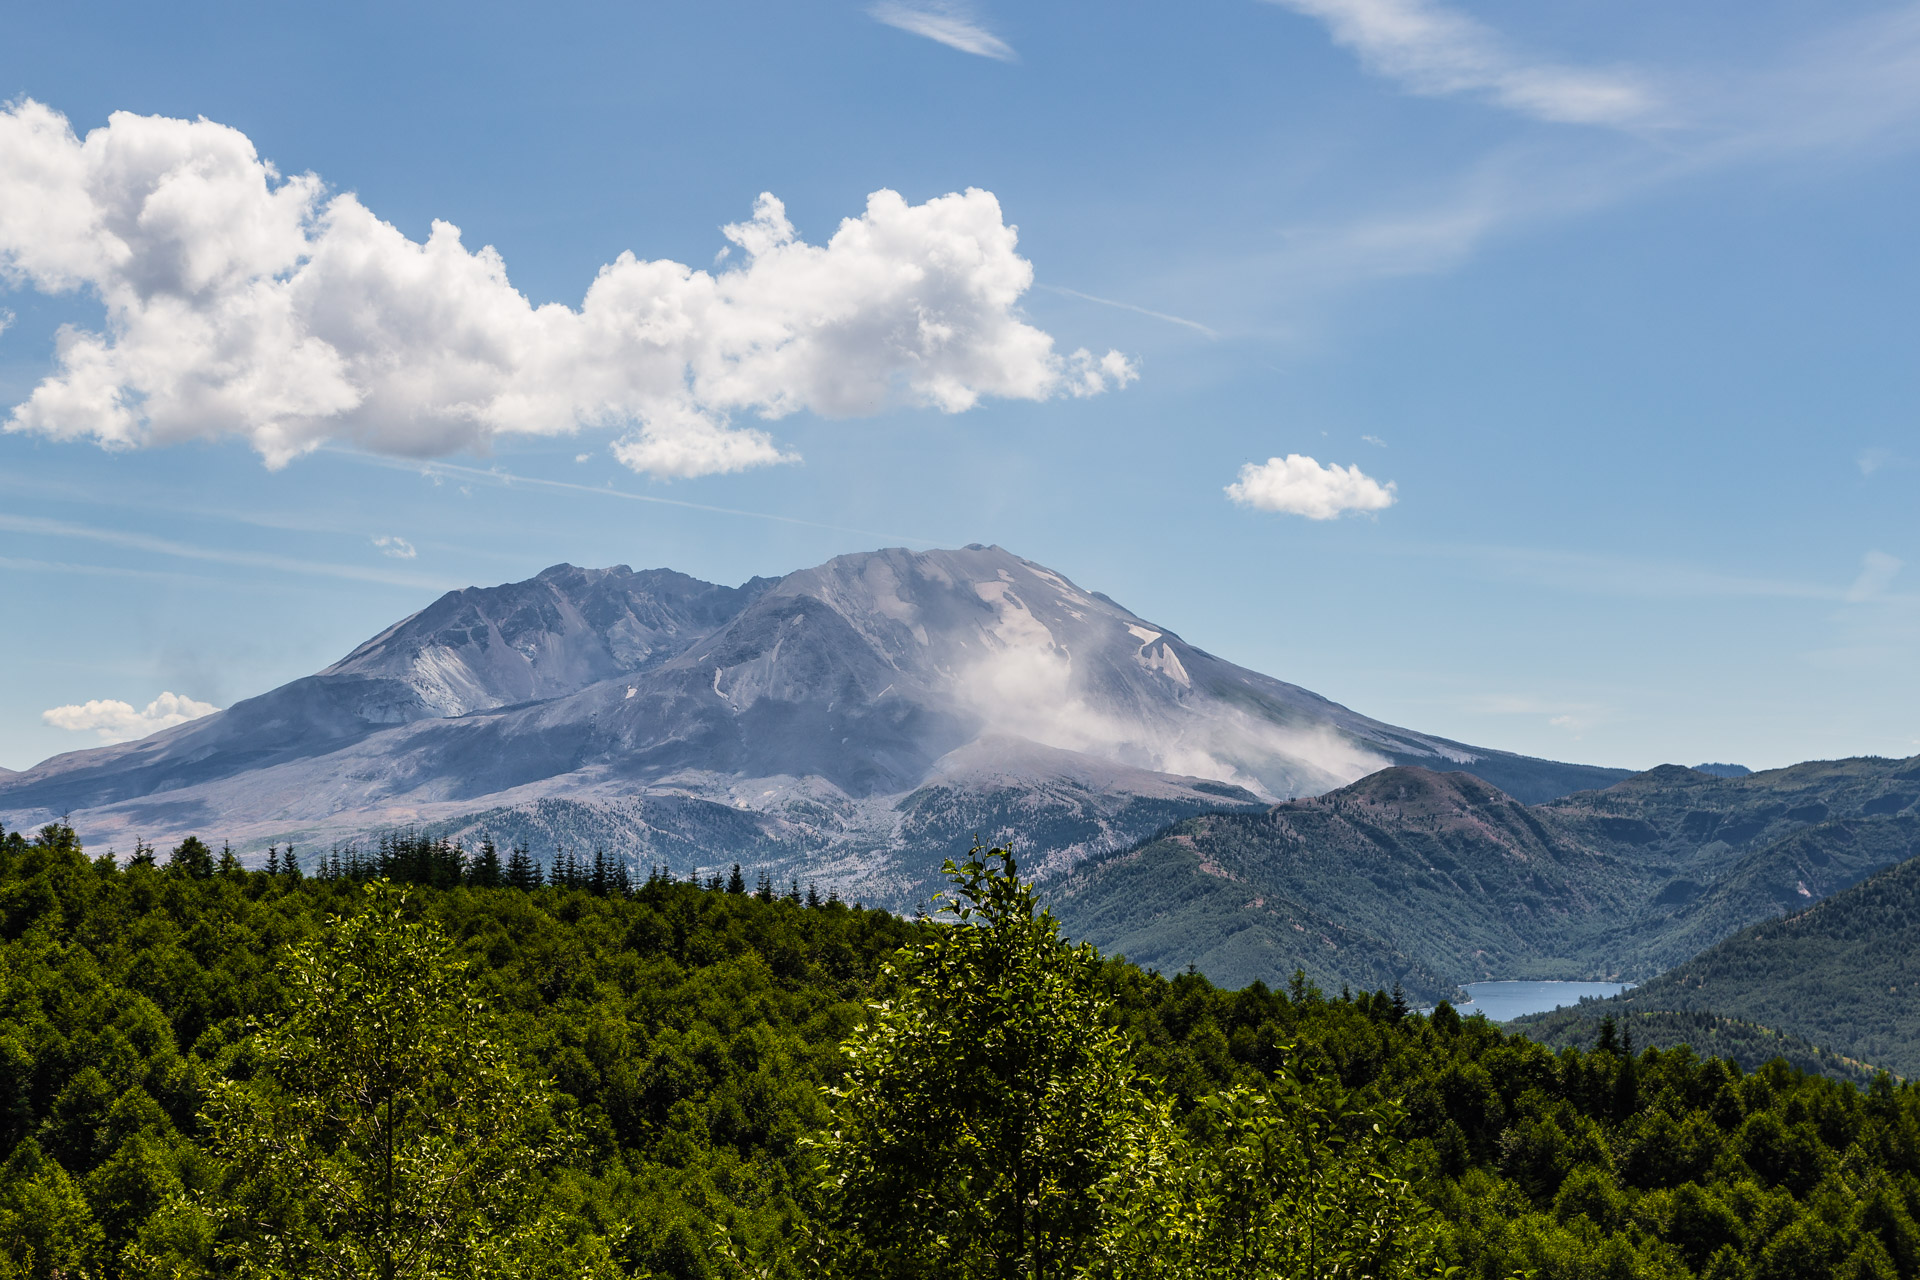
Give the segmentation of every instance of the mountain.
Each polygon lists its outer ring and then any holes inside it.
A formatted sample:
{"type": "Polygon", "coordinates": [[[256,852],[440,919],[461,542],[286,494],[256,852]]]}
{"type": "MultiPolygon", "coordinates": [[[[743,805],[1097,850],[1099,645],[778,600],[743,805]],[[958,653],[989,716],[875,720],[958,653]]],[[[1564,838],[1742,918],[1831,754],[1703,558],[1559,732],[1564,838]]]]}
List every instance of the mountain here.
{"type": "Polygon", "coordinates": [[[1383,972],[1426,1000],[1447,996],[1455,984],[1495,978],[1648,978],[1753,922],[1837,892],[1887,864],[1920,854],[1913,809],[1920,794],[1920,759],[1816,762],[1731,779],[1666,765],[1609,786],[1528,806],[1472,775],[1397,766],[1317,797],[1278,804],[1260,813],[1220,813],[1191,817],[1138,846],[1086,860],[1049,886],[1050,901],[1070,931],[1143,964],[1171,970],[1192,963],[1226,984],[1281,978],[1298,966],[1324,986],[1380,987],[1383,972]]]}
{"type": "Polygon", "coordinates": [[[666,570],[552,568],[525,582],[453,592],[376,636],[324,671],[145,740],[56,757],[0,783],[0,820],[21,827],[66,812],[95,846],[200,834],[251,851],[291,839],[305,849],[413,822],[460,835],[526,840],[539,849],[597,844],[681,870],[735,860],[858,889],[879,902],[912,902],[942,859],[976,833],[1028,841],[1034,867],[1058,869],[1197,813],[1322,792],[1397,763],[1467,769],[1534,801],[1615,780],[1625,772],[1536,760],[1397,728],[1217,657],[1052,571],[993,546],[865,553],[730,589],[666,570]]]}
{"type": "MultiPolygon", "coordinates": [[[[1736,933],[1662,975],[1618,997],[1542,1016],[1522,1027],[1532,1038],[1566,1039],[1608,1014],[1639,1020],[1659,1015],[1709,1014],[1773,1028],[1831,1048],[1843,1056],[1912,1078],[1920,1071],[1920,855],[1793,914],[1771,918],[1736,933]]],[[[1887,820],[1920,853],[1920,815],[1909,812],[1887,820]]]]}

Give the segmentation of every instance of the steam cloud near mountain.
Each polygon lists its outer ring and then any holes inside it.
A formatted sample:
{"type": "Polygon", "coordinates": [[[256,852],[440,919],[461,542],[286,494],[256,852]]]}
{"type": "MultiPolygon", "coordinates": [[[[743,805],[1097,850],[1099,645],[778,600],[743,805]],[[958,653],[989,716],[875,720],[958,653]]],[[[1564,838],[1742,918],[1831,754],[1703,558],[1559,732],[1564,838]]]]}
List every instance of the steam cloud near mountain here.
{"type": "MultiPolygon", "coordinates": [[[[1156,705],[1097,705],[1084,681],[1075,681],[1073,655],[1006,584],[985,582],[976,589],[996,609],[997,619],[988,637],[994,646],[954,674],[958,698],[1001,734],[1142,769],[1226,782],[1270,798],[1276,794],[1268,767],[1276,760],[1307,766],[1343,783],[1388,766],[1393,761],[1322,725],[1291,730],[1210,698],[1173,701],[1156,705]]],[[[1135,660],[1176,686],[1191,688],[1190,678],[1163,634],[1143,626],[1131,630],[1139,646],[1135,660]]]]}
{"type": "Polygon", "coordinates": [[[625,254],[600,269],[579,307],[533,304],[512,286],[498,251],[464,247],[457,226],[437,220],[425,243],[414,243],[347,193],[330,196],[315,174],[283,178],[240,131],[215,123],[119,113],[81,139],[51,107],[25,99],[0,113],[0,274],[48,294],[89,289],[106,305],[106,331],[62,330],[55,370],[13,412],[5,428],[124,447],[237,434],[275,468],[333,439],[408,458],[484,450],[498,434],[559,435],[594,426],[624,429],[613,453],[632,469],[669,477],[723,472],[793,459],[765,430],[734,425],[733,414],[856,416],[904,404],[960,413],[986,397],[1091,396],[1137,376],[1120,352],[1058,354],[1050,336],[1022,320],[1016,305],[1034,277],[993,194],[972,189],[914,205],[881,189],[822,246],[801,241],[778,199],[763,193],[748,220],[722,229],[743,264],[711,272],[625,254]]]}

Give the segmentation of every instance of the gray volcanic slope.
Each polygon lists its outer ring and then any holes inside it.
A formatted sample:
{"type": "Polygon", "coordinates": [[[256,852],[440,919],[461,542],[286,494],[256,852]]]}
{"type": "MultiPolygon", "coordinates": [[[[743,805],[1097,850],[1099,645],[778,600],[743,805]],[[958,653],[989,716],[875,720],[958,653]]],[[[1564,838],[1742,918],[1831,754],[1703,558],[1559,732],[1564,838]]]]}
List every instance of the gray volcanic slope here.
{"type": "Polygon", "coordinates": [[[1310,692],[1218,659],[1055,573],[996,547],[949,551],[880,550],[728,589],[665,570],[551,568],[526,582],[449,593],[318,674],[137,742],[62,755],[0,780],[0,820],[21,827],[66,812],[93,844],[200,835],[252,850],[292,839],[309,848],[410,823],[548,848],[600,844],[681,869],[736,860],[860,888],[877,901],[907,901],[921,892],[943,857],[979,834],[1017,837],[1055,869],[1193,814],[1323,792],[1395,763],[1472,771],[1526,801],[1608,784],[1626,773],[1479,749],[1382,724],[1310,692]]]}

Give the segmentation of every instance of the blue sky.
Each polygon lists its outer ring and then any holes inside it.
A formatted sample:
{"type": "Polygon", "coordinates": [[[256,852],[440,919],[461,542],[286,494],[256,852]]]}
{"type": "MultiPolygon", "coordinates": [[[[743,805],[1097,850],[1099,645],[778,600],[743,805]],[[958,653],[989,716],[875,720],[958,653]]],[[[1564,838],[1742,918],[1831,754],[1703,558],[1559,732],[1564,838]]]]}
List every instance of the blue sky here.
{"type": "Polygon", "coordinates": [[[962,6],[694,4],[27,6],[0,48],[1,411],[0,578],[9,605],[0,693],[0,766],[14,768],[314,671],[448,587],[520,579],[552,563],[660,565],[728,583],[878,546],[1000,542],[1214,651],[1400,725],[1545,756],[1626,766],[1920,753],[1920,240],[1920,4],[1313,0],[962,6]],[[141,205],[164,169],[171,203],[141,205]],[[147,208],[137,234],[110,214],[147,208]]]}

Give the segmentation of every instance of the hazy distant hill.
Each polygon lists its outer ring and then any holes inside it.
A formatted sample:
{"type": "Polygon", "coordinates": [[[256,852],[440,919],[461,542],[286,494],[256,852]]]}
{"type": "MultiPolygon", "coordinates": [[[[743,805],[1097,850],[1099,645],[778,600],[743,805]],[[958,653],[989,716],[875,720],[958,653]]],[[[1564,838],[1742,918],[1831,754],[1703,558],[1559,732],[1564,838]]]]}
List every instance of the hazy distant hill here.
{"type": "Polygon", "coordinates": [[[1626,774],[1476,748],[1374,721],[1309,691],[1225,662],[1052,571],[993,546],[950,551],[881,550],[729,589],[667,570],[553,568],[526,582],[451,592],[319,673],[142,741],[60,756],[0,782],[0,820],[22,827],[68,811],[91,846],[198,835],[252,850],[291,839],[306,848],[407,823],[552,847],[597,845],[680,869],[735,860],[860,888],[871,900],[905,903],[920,895],[942,858],[979,834],[1015,837],[1056,869],[1194,814],[1326,791],[1392,764],[1421,763],[1476,772],[1531,800],[1604,784],[1626,774]]]}
{"type": "Polygon", "coordinates": [[[1186,820],[1138,847],[1091,859],[1049,888],[1056,909],[1074,932],[1143,963],[1170,970],[1194,962],[1223,983],[1275,978],[1299,964],[1324,985],[1375,985],[1382,966],[1403,965],[1403,982],[1428,999],[1446,994],[1445,985],[1487,978],[1646,978],[1753,922],[1834,893],[1878,869],[1920,852],[1912,810],[1920,790],[1920,759],[1817,762],[1731,780],[1667,765],[1612,786],[1529,806],[1466,774],[1396,767],[1316,798],[1295,800],[1256,814],[1213,814],[1186,820]]]}
{"type": "Polygon", "coordinates": [[[1728,763],[1710,763],[1693,765],[1695,771],[1725,778],[1736,778],[1750,775],[1753,771],[1745,766],[1728,763]]]}
{"type": "MultiPolygon", "coordinates": [[[[1607,1014],[1711,1013],[1779,1029],[1907,1077],[1920,1076],[1920,857],[1913,858],[1793,915],[1752,925],[1646,984],[1614,999],[1558,1012],[1525,1029],[1531,1037],[1563,1037],[1607,1014]]],[[[1908,813],[1880,821],[1900,832],[1910,849],[1920,850],[1920,815],[1908,813]]]]}

